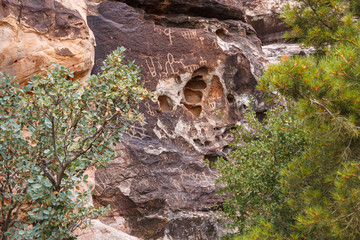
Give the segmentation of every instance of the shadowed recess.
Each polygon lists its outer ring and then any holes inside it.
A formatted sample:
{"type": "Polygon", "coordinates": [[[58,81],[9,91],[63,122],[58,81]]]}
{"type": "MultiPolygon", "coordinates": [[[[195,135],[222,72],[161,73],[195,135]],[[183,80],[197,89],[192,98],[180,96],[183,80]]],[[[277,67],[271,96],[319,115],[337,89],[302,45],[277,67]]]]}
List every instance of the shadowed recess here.
{"type": "Polygon", "coordinates": [[[216,99],[224,97],[224,92],[223,87],[218,76],[214,75],[211,81],[211,86],[209,94],[209,98],[213,98],[216,99]]]}
{"type": "Polygon", "coordinates": [[[202,109],[202,107],[200,106],[194,106],[186,104],[183,105],[196,117],[199,117],[201,113],[202,109]]]}
{"type": "Polygon", "coordinates": [[[229,103],[231,103],[235,102],[235,98],[230,92],[227,96],[227,99],[229,103]]]}
{"type": "Polygon", "coordinates": [[[185,99],[188,103],[195,104],[200,103],[202,98],[202,93],[198,91],[193,91],[189,89],[185,89],[184,92],[185,99]]]}
{"type": "Polygon", "coordinates": [[[171,99],[170,97],[169,99],[169,97],[165,95],[162,95],[158,97],[158,99],[161,111],[166,112],[172,111],[173,109],[173,103],[171,99]]]}
{"type": "Polygon", "coordinates": [[[185,88],[189,88],[195,90],[201,90],[206,88],[207,86],[207,84],[203,81],[201,76],[197,76],[192,79],[186,84],[185,88]]]}
{"type": "Polygon", "coordinates": [[[215,30],[217,31],[215,32],[218,37],[222,39],[224,39],[226,35],[224,30],[222,29],[217,29],[219,30],[215,30]]]}
{"type": "Polygon", "coordinates": [[[204,67],[201,67],[198,69],[194,71],[192,76],[194,77],[195,76],[202,76],[207,75],[209,71],[207,67],[203,66],[204,67]]]}

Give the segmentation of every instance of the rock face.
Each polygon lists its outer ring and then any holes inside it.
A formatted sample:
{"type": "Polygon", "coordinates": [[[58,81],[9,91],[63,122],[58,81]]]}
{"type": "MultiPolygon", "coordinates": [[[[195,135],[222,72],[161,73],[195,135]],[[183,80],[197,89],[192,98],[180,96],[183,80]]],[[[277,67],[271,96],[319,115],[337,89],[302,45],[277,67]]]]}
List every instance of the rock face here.
{"type": "Polygon", "coordinates": [[[86,10],[87,6],[83,0],[72,1],[70,0],[46,0],[42,1],[36,0],[0,0],[0,69],[11,75],[16,75],[19,82],[26,81],[35,74],[40,72],[41,67],[48,67],[51,62],[60,63],[65,66],[69,66],[71,70],[75,72],[75,76],[81,78],[87,76],[90,72],[93,65],[94,49],[94,38],[87,25],[86,16],[86,10]]]}
{"type": "Polygon", "coordinates": [[[283,42],[283,35],[287,29],[286,27],[279,17],[283,9],[286,4],[291,3],[291,0],[241,0],[246,10],[246,14],[249,22],[255,29],[257,31],[258,37],[262,40],[263,44],[266,44],[283,42]]]}
{"type": "Polygon", "coordinates": [[[167,0],[163,1],[155,0],[122,0],[119,2],[123,2],[131,6],[138,8],[144,9],[147,13],[160,14],[185,14],[189,16],[200,16],[209,18],[214,17],[221,19],[229,19],[240,20],[245,21],[246,17],[244,9],[241,1],[235,0],[203,0],[199,1],[187,0],[167,0]]]}
{"type": "Polygon", "coordinates": [[[215,194],[217,187],[214,183],[216,172],[204,164],[203,157],[215,162],[218,155],[226,157],[231,139],[231,130],[242,117],[243,110],[251,105],[249,97],[254,97],[253,104],[258,112],[265,111],[255,90],[258,77],[262,74],[266,60],[261,55],[260,42],[251,26],[241,21],[245,18],[239,1],[176,1],[134,1],[92,3],[88,23],[95,35],[97,44],[94,72],[98,72],[105,56],[121,44],[127,48],[127,59],[132,60],[143,69],[142,73],[145,86],[155,92],[157,102],[148,101],[139,106],[146,118],[147,124],[134,126],[129,134],[125,135],[116,148],[118,155],[107,168],[96,171],[95,204],[104,205],[111,205],[111,215],[101,220],[108,225],[142,239],[219,239],[223,232],[220,223],[214,219],[214,203],[221,204],[221,198],[215,194]],[[228,10],[218,15],[218,10],[223,8],[228,10]],[[203,11],[210,15],[197,14],[203,11]]]}
{"type": "Polygon", "coordinates": [[[263,51],[264,55],[270,63],[277,63],[279,62],[281,57],[288,56],[293,56],[297,55],[304,56],[308,56],[312,54],[315,50],[315,49],[311,47],[309,48],[302,48],[297,44],[277,43],[273,44],[271,44],[263,46],[263,51]]]}
{"type": "Polygon", "coordinates": [[[83,231],[79,233],[78,240],[139,240],[138,238],[131,236],[103,223],[100,220],[96,219],[92,221],[92,226],[83,231]]]}

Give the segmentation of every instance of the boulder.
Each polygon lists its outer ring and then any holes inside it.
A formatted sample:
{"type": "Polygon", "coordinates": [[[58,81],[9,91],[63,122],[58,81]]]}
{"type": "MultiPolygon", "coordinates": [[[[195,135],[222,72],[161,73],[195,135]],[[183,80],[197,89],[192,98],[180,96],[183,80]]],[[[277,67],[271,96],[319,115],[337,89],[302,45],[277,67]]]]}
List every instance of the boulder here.
{"type": "MultiPolygon", "coordinates": [[[[216,204],[221,207],[222,198],[215,193],[218,187],[215,183],[216,173],[214,169],[204,163],[204,157],[213,163],[220,156],[227,157],[232,136],[231,131],[242,118],[244,110],[252,105],[259,114],[266,110],[255,87],[267,61],[261,55],[260,41],[251,25],[243,22],[230,11],[228,16],[206,18],[202,15],[186,9],[177,13],[169,7],[161,12],[149,10],[157,1],[129,1],[128,3],[114,2],[91,3],[88,19],[89,25],[96,37],[95,64],[94,73],[98,73],[105,56],[119,46],[126,46],[126,60],[133,61],[142,68],[142,82],[157,95],[155,101],[146,101],[138,107],[144,115],[147,123],[143,125],[135,124],[116,146],[117,157],[111,161],[108,167],[95,171],[96,185],[94,195],[94,205],[111,205],[111,215],[101,219],[103,223],[142,239],[219,239],[224,233],[222,225],[215,217],[216,204]]],[[[165,1],[170,4],[184,2],[183,9],[192,4],[213,3],[212,10],[233,2],[234,9],[238,9],[238,1],[212,1],[165,1]]]]}
{"type": "Polygon", "coordinates": [[[47,68],[52,61],[69,67],[75,73],[75,77],[80,78],[84,78],[90,73],[93,66],[94,50],[94,38],[92,33],[87,26],[86,13],[87,6],[83,0],[74,1],[68,0],[25,0],[21,1],[15,0],[0,0],[0,71],[6,71],[8,74],[17,76],[17,80],[22,83],[28,80],[35,74],[39,73],[41,67],[47,68]]]}

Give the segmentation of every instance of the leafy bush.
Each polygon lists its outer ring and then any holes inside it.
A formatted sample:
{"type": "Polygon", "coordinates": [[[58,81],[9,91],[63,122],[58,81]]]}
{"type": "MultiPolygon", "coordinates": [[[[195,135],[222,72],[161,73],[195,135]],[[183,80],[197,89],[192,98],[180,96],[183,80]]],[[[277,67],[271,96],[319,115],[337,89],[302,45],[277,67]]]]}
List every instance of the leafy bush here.
{"type": "Polygon", "coordinates": [[[73,80],[73,74],[66,68],[55,64],[42,75],[35,75],[28,84],[21,88],[15,79],[5,75],[1,75],[0,110],[0,207],[1,239],[72,239],[75,229],[87,226],[89,217],[98,215],[102,210],[89,205],[89,199],[91,188],[81,187],[87,180],[88,176],[83,173],[91,166],[102,167],[115,155],[110,145],[118,141],[121,134],[135,122],[142,121],[142,116],[135,107],[141,101],[151,95],[139,82],[140,69],[132,61],[127,65],[123,64],[124,48],[119,48],[110,54],[104,62],[101,74],[91,76],[84,85],[78,80],[73,80]]]}

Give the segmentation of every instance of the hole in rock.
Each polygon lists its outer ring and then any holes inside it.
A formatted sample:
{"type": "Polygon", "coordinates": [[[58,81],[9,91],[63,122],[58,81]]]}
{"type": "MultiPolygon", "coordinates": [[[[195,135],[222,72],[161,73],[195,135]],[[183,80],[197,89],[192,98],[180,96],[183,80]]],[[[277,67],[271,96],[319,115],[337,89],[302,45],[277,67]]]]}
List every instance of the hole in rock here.
{"type": "Polygon", "coordinates": [[[264,112],[256,112],[256,118],[257,118],[259,122],[263,122],[263,121],[266,117],[266,111],[262,111],[264,112]]]}
{"type": "Polygon", "coordinates": [[[162,95],[158,97],[158,99],[160,106],[161,111],[166,112],[172,111],[173,109],[173,105],[172,101],[169,97],[165,95],[162,95]]]}
{"type": "Polygon", "coordinates": [[[184,95],[187,102],[190,103],[194,104],[202,102],[201,101],[202,97],[202,93],[197,91],[193,91],[189,89],[185,89],[184,91],[184,95]]]}
{"type": "Polygon", "coordinates": [[[215,139],[217,142],[221,140],[222,139],[218,136],[215,136],[215,139]]]}
{"type": "MultiPolygon", "coordinates": [[[[215,166],[215,164],[218,159],[218,157],[222,157],[218,155],[214,153],[210,153],[206,155],[205,154],[204,159],[207,159],[205,160],[209,161],[210,165],[209,163],[210,168],[214,168],[215,166]]],[[[224,156],[223,158],[226,160],[227,160],[224,156]]]]}
{"type": "Polygon", "coordinates": [[[202,109],[202,107],[200,106],[193,106],[186,104],[183,105],[196,117],[199,117],[201,113],[202,109]]]}
{"type": "Polygon", "coordinates": [[[238,130],[237,129],[234,125],[234,127],[230,127],[226,129],[224,133],[223,132],[222,137],[226,139],[227,138],[232,138],[233,136],[233,132],[238,130]]]}
{"type": "Polygon", "coordinates": [[[215,32],[218,37],[222,39],[224,39],[226,35],[224,30],[222,29],[217,29],[219,30],[215,30],[217,31],[215,32]]]}
{"type": "Polygon", "coordinates": [[[199,146],[202,146],[201,141],[200,139],[193,139],[194,143],[199,146]]]}
{"type": "Polygon", "coordinates": [[[235,97],[230,93],[227,95],[227,99],[229,103],[233,103],[235,101],[235,97]]]}
{"type": "Polygon", "coordinates": [[[192,76],[194,77],[190,80],[203,80],[203,76],[201,75],[197,75],[199,76],[192,76]]]}
{"type": "Polygon", "coordinates": [[[220,98],[224,96],[224,92],[223,87],[218,76],[214,75],[211,81],[211,86],[209,94],[209,97],[217,99],[218,98],[220,98]]]}
{"type": "Polygon", "coordinates": [[[185,87],[188,88],[196,90],[201,90],[206,88],[207,86],[207,84],[203,81],[201,76],[196,76],[198,77],[195,77],[188,82],[185,87]]]}
{"type": "Polygon", "coordinates": [[[208,68],[204,66],[202,67],[201,67],[198,69],[194,71],[192,76],[200,76],[207,75],[208,73],[208,68]]]}
{"type": "Polygon", "coordinates": [[[223,147],[222,152],[227,154],[233,149],[228,145],[227,145],[223,147]]]}
{"type": "Polygon", "coordinates": [[[177,75],[175,78],[175,82],[179,84],[182,82],[181,77],[177,75]]]}
{"type": "Polygon", "coordinates": [[[211,142],[209,141],[205,141],[204,144],[206,146],[210,146],[211,144],[211,142]]]}

